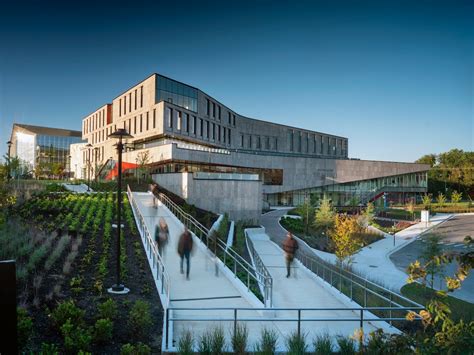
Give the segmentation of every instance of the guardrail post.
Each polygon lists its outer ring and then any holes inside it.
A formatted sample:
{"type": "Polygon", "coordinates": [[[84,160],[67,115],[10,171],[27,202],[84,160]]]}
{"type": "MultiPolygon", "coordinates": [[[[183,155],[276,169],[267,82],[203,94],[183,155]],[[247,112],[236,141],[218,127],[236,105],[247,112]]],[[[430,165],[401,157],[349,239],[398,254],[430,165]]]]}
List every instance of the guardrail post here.
{"type": "Polygon", "coordinates": [[[237,330],[237,310],[235,307],[234,312],[234,337],[236,336],[237,330]]]}
{"type": "Polygon", "coordinates": [[[365,279],[364,295],[364,307],[367,307],[367,279],[365,279]]]}
{"type": "Polygon", "coordinates": [[[298,309],[298,318],[297,333],[298,337],[300,337],[301,331],[301,309],[298,309]]]}
{"type": "Polygon", "coordinates": [[[360,312],[360,327],[362,331],[363,329],[363,309],[361,309],[360,312]]]}
{"type": "Polygon", "coordinates": [[[389,323],[392,327],[392,294],[390,291],[390,304],[389,302],[390,308],[389,313],[390,319],[389,323]]]}
{"type": "MultiPolygon", "coordinates": [[[[164,292],[164,277],[162,277],[161,280],[162,284],[161,291],[162,295],[164,292]]],[[[164,273],[164,267],[162,264],[162,276],[164,273]]]]}
{"type": "Polygon", "coordinates": [[[167,308],[165,309],[166,321],[166,327],[165,325],[166,333],[166,339],[165,343],[166,347],[166,350],[168,350],[169,338],[169,309],[167,308]]]}

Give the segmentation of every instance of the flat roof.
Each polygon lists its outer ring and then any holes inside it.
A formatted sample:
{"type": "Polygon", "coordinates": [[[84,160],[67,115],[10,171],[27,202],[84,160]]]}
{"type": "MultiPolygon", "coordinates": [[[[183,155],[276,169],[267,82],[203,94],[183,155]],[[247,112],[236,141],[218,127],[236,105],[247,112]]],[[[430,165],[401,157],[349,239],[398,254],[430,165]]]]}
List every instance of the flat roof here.
{"type": "Polygon", "coordinates": [[[17,128],[28,131],[34,134],[44,135],[57,136],[65,136],[78,137],[82,137],[82,133],[81,131],[58,128],[46,127],[23,124],[13,123],[13,132],[17,128]]]}

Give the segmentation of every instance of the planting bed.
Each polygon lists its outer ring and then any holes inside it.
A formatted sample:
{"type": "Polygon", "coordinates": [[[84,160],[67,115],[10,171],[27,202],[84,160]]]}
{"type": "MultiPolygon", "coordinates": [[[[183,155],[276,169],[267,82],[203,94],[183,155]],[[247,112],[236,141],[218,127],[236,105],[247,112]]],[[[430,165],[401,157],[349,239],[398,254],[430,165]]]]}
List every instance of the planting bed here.
{"type": "Polygon", "coordinates": [[[79,194],[57,193],[43,195],[33,198],[12,212],[6,224],[0,227],[0,259],[17,259],[17,290],[19,306],[27,312],[21,312],[20,323],[21,342],[24,351],[40,352],[53,349],[62,353],[76,353],[81,350],[104,354],[118,354],[125,344],[132,343],[123,349],[136,352],[138,342],[142,352],[160,352],[162,321],[162,308],[160,302],[126,195],[124,195],[123,221],[124,229],[121,238],[121,269],[123,282],[131,291],[128,295],[110,296],[106,289],[115,283],[116,257],[115,248],[116,230],[111,227],[115,219],[115,193],[79,194]]]}

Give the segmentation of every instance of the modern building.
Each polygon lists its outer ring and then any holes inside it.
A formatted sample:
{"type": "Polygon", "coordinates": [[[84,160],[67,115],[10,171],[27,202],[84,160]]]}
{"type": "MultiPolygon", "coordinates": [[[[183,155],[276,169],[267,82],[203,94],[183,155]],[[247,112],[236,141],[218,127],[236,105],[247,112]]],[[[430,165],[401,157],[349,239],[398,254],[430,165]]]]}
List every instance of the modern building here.
{"type": "MultiPolygon", "coordinates": [[[[297,205],[308,199],[319,198],[327,193],[336,205],[346,205],[356,200],[358,204],[383,197],[387,200],[400,200],[426,192],[429,165],[349,159],[349,146],[347,138],[325,133],[249,118],[239,114],[199,89],[158,74],[154,74],[133,86],[83,119],[82,126],[83,138],[93,145],[98,155],[92,157],[99,166],[108,163],[115,158],[115,140],[106,137],[119,128],[125,128],[133,137],[126,142],[127,150],[124,154],[124,162],[137,164],[147,151],[147,165],[153,174],[154,179],[166,188],[188,199],[190,203],[219,212],[229,212],[234,219],[247,218],[258,219],[263,205],[297,205]]],[[[83,160],[88,159],[84,151],[83,160]]]]}
{"type": "Polygon", "coordinates": [[[11,153],[11,157],[18,157],[22,164],[26,165],[31,172],[38,175],[51,176],[56,168],[66,173],[71,172],[70,161],[70,144],[78,143],[82,141],[80,131],[69,130],[56,128],[44,127],[15,123],[13,126],[10,141],[12,142],[11,153]]]}

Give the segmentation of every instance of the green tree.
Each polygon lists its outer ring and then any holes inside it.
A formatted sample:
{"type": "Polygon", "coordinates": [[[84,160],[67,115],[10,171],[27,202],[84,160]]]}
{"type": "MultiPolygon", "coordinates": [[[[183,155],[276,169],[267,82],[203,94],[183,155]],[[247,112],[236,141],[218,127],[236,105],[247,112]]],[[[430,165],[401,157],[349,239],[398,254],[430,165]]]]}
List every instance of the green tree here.
{"type": "Polygon", "coordinates": [[[442,272],[443,268],[440,262],[439,258],[442,252],[442,249],[440,245],[440,236],[434,233],[430,233],[423,238],[425,242],[425,246],[423,251],[421,255],[422,260],[428,265],[426,269],[427,271],[427,276],[429,276],[429,284],[431,288],[434,288],[434,282],[435,276],[442,272]]]}
{"type": "Polygon", "coordinates": [[[325,195],[321,201],[320,205],[315,212],[315,215],[313,223],[313,227],[317,230],[321,232],[325,233],[326,237],[329,237],[328,231],[334,226],[336,213],[329,199],[325,195]]]}
{"type": "Polygon", "coordinates": [[[372,202],[370,202],[366,204],[368,205],[364,211],[363,215],[365,219],[367,225],[370,225],[372,222],[375,216],[375,210],[374,205],[372,202]]]}
{"type": "Polygon", "coordinates": [[[64,168],[62,164],[60,163],[52,163],[51,166],[51,173],[56,177],[60,177],[62,174],[64,170],[64,168]]]}
{"type": "Polygon", "coordinates": [[[308,201],[307,201],[297,207],[297,213],[301,216],[305,229],[305,233],[307,236],[309,226],[313,224],[315,210],[308,201]]]}
{"type": "Polygon", "coordinates": [[[431,194],[425,194],[424,196],[423,194],[422,200],[423,208],[426,210],[430,210],[431,206],[431,198],[432,200],[431,194]]]}
{"type": "Polygon", "coordinates": [[[410,214],[413,221],[414,220],[415,204],[414,199],[410,199],[407,205],[407,210],[410,214]]]}
{"type": "Polygon", "coordinates": [[[436,199],[439,206],[443,207],[445,205],[446,201],[446,196],[444,194],[440,192],[437,197],[436,199]]]}
{"type": "Polygon", "coordinates": [[[455,204],[459,203],[462,199],[462,192],[458,192],[455,190],[454,190],[451,195],[451,202],[455,204]]]}

